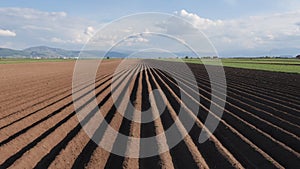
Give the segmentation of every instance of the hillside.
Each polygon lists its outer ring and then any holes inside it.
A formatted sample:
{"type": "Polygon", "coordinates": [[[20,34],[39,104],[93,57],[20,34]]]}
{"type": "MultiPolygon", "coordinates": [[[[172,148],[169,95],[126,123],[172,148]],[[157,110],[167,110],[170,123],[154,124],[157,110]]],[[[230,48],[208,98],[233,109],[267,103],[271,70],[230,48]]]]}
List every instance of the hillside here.
{"type": "MultiPolygon", "coordinates": [[[[79,56],[80,51],[72,50],[68,50],[57,48],[53,48],[45,46],[36,46],[38,47],[33,47],[27,48],[23,50],[17,50],[6,48],[0,48],[0,58],[34,58],[38,57],[43,58],[61,58],[63,57],[74,58],[79,56]]],[[[86,56],[87,57],[98,57],[103,56],[105,55],[105,51],[98,51],[94,50],[96,51],[87,51],[83,52],[86,56]]],[[[115,58],[120,58],[125,57],[128,55],[125,53],[112,51],[107,54],[107,56],[115,58]]]]}

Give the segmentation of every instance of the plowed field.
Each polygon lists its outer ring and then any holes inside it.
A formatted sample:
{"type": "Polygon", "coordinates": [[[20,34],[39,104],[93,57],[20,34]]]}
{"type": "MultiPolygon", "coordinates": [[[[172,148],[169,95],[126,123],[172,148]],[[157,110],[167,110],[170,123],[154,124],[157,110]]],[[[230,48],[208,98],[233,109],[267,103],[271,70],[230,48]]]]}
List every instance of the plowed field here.
{"type": "MultiPolygon", "coordinates": [[[[185,136],[183,140],[169,151],[152,157],[142,158],[131,158],[119,156],[109,152],[96,144],[104,140],[107,126],[100,123],[95,133],[93,140],[89,138],[81,126],[93,119],[95,112],[88,112],[85,121],[79,122],[74,108],[72,96],[72,79],[75,62],[57,62],[10,64],[0,65],[0,168],[129,168],[252,168],[300,168],[300,74],[283,73],[233,68],[225,68],[227,87],[227,95],[225,108],[222,118],[212,116],[221,122],[207,142],[200,144],[198,138],[208,114],[215,114],[209,110],[211,105],[218,106],[218,102],[211,101],[213,96],[217,101],[223,93],[218,90],[223,85],[211,81],[203,65],[195,64],[188,64],[197,81],[197,86],[193,86],[191,75],[187,72],[176,73],[177,82],[167,72],[157,69],[155,65],[160,65],[170,70],[180,69],[180,63],[155,60],[133,60],[114,75],[115,68],[120,64],[120,60],[107,60],[102,63],[95,80],[95,94],[98,106],[106,121],[111,127],[125,135],[144,138],[157,135],[168,129],[176,120],[180,107],[182,97],[189,98],[183,110],[187,117],[195,121],[191,130],[187,131],[184,124],[176,121],[176,134],[185,136]],[[126,119],[118,112],[111,95],[115,90],[119,91],[117,103],[122,101],[125,90],[129,90],[131,103],[139,110],[143,111],[157,105],[158,101],[167,105],[162,114],[152,122],[146,123],[139,123],[126,119]],[[160,100],[155,97],[148,97],[153,89],[159,89],[166,97],[160,100]],[[117,75],[118,84],[115,89],[111,89],[112,78],[117,75]],[[194,112],[188,105],[199,105],[199,112],[194,112]],[[216,95],[212,96],[211,85],[216,85],[216,95]],[[96,135],[101,131],[104,135],[96,135]],[[194,98],[195,94],[200,100],[194,98]]],[[[110,141],[113,149],[123,149],[120,151],[140,151],[144,144],[134,144],[129,140],[120,144],[118,137],[110,141]]],[[[127,116],[142,118],[146,115],[131,109],[125,105],[127,116]]],[[[92,84],[85,83],[81,88],[86,95],[86,101],[82,106],[87,106],[93,98],[87,98],[92,91],[85,87],[92,84]]],[[[167,143],[172,142],[172,138],[166,135],[164,139],[167,143]]],[[[156,150],[161,148],[159,143],[150,148],[156,150]]],[[[157,116],[156,112],[151,112],[146,116],[157,116]]]]}

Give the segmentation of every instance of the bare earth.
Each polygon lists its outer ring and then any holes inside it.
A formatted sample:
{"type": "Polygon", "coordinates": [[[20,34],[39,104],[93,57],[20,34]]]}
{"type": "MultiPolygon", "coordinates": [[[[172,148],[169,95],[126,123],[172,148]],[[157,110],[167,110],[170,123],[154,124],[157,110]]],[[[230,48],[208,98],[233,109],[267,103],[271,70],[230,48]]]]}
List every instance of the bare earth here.
{"type": "MultiPolygon", "coordinates": [[[[204,143],[198,143],[199,135],[209,111],[210,106],[218,104],[211,101],[211,83],[205,69],[202,65],[188,64],[196,78],[198,91],[190,90],[191,78],[187,72],[180,72],[176,78],[185,86],[183,94],[190,98],[189,103],[199,105],[199,112],[193,112],[188,104],[184,111],[189,118],[195,119],[195,123],[190,131],[186,131],[184,124],[176,123],[178,129],[177,134],[184,135],[189,132],[180,143],[169,151],[156,156],[145,158],[129,158],[116,155],[109,152],[98,146],[94,141],[100,142],[106,135],[96,136],[93,142],[87,135],[79,122],[74,109],[72,97],[72,79],[75,62],[47,62],[39,63],[4,64],[0,66],[0,168],[145,168],[300,168],[300,74],[279,73],[232,68],[225,68],[227,84],[227,96],[225,110],[218,127],[211,138],[204,143]],[[196,94],[200,97],[200,102],[192,98],[196,94]]],[[[153,68],[157,64],[174,69],[180,69],[179,63],[153,60],[132,60],[129,65],[116,74],[120,82],[119,89],[123,90],[130,89],[130,100],[137,110],[146,110],[150,107],[157,104],[155,100],[149,101],[149,94],[154,89],[161,89],[167,98],[162,101],[168,106],[159,118],[149,123],[140,124],[122,117],[115,107],[111,94],[111,86],[113,74],[121,60],[109,60],[102,63],[101,68],[96,77],[95,92],[98,105],[107,123],[116,130],[125,135],[136,137],[151,137],[161,133],[172,125],[177,117],[179,109],[181,97],[179,93],[180,87],[166,72],[153,68]],[[134,72],[139,72],[136,76],[132,76],[134,72]]],[[[125,151],[139,151],[143,144],[133,145],[130,140],[120,145],[117,137],[115,140],[111,140],[112,148],[119,148],[125,151]]],[[[144,118],[141,114],[127,108],[126,113],[137,118],[144,118]]],[[[106,130],[107,126],[99,124],[97,131],[106,130]]],[[[156,144],[152,149],[159,149],[162,144],[156,144]]],[[[118,97],[121,101],[124,94],[120,91],[118,97]]],[[[92,93],[87,89],[83,87],[84,93],[92,93]]],[[[164,137],[167,143],[171,141],[169,137],[164,137]]],[[[90,105],[89,97],[84,106],[90,105]]],[[[94,112],[87,112],[92,117],[94,112]]],[[[220,87],[225,84],[215,84],[220,87]]],[[[217,94],[221,95],[220,91],[216,90],[217,94]]],[[[156,112],[152,112],[153,117],[156,112]]]]}

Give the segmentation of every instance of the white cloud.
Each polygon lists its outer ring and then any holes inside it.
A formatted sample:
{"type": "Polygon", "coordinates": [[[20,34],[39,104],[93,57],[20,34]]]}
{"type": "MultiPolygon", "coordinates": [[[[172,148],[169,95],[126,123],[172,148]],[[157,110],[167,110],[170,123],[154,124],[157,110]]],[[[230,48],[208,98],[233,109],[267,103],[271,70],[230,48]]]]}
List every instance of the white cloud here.
{"type": "Polygon", "coordinates": [[[14,32],[13,31],[0,29],[0,36],[12,36],[12,37],[16,36],[16,33],[14,32]]]}
{"type": "Polygon", "coordinates": [[[95,30],[92,26],[88,26],[85,30],[84,33],[89,36],[93,36],[94,32],[95,34],[95,30]]]}
{"type": "Polygon", "coordinates": [[[142,34],[138,34],[140,35],[134,35],[130,36],[126,39],[124,41],[123,45],[126,46],[132,46],[141,45],[141,43],[146,43],[150,41],[142,34]]]}
{"type": "Polygon", "coordinates": [[[51,31],[52,29],[47,27],[41,26],[29,25],[25,25],[21,27],[22,29],[29,30],[40,30],[51,31]]]}
{"type": "Polygon", "coordinates": [[[67,13],[65,12],[49,12],[41,11],[29,8],[0,8],[0,12],[2,16],[4,16],[8,18],[20,18],[33,20],[37,19],[38,20],[41,18],[51,18],[52,20],[61,19],[67,17],[67,13]]]}
{"type": "Polygon", "coordinates": [[[67,43],[67,41],[61,39],[56,37],[54,37],[50,39],[51,42],[58,43],[67,43]]]}
{"type": "MultiPolygon", "coordinates": [[[[216,20],[202,17],[195,13],[191,13],[184,9],[174,13],[193,24],[195,27],[189,27],[183,22],[178,24],[178,20],[170,18],[153,26],[148,27],[147,20],[140,19],[139,24],[130,25],[122,29],[123,33],[113,33],[120,28],[110,31],[110,33],[97,35],[99,39],[99,45],[108,46],[116,43],[125,34],[129,33],[136,34],[135,30],[143,30],[146,32],[154,32],[164,30],[164,33],[179,36],[185,36],[189,38],[194,38],[189,33],[193,32],[198,28],[208,36],[221,54],[236,53],[249,50],[256,51],[262,51],[266,52],[278,48],[294,48],[299,46],[300,42],[300,11],[273,14],[271,15],[265,15],[246,17],[236,19],[216,20]]],[[[66,12],[62,11],[54,12],[48,12],[25,8],[0,8],[0,36],[10,36],[15,38],[10,38],[10,45],[16,48],[21,48],[43,44],[51,46],[55,46],[63,48],[75,48],[80,49],[90,38],[96,34],[96,31],[103,23],[93,21],[81,18],[69,16],[66,12]]],[[[153,39],[143,36],[127,39],[128,45],[152,43],[153,39]]],[[[7,46],[7,39],[0,38],[0,46],[7,46]]],[[[230,4],[234,4],[237,0],[223,0],[230,4]]],[[[289,0],[290,4],[297,3],[293,0],[289,0]]]]}
{"type": "Polygon", "coordinates": [[[129,36],[126,40],[126,41],[137,42],[148,42],[149,40],[144,36],[147,36],[147,34],[143,35],[144,34],[137,34],[139,35],[135,35],[129,36]]]}
{"type": "Polygon", "coordinates": [[[180,16],[188,20],[197,27],[201,29],[206,29],[212,26],[218,26],[223,25],[223,21],[219,20],[215,20],[215,21],[209,19],[203,18],[202,18],[196,14],[187,12],[187,11],[183,9],[179,13],[180,16]]]}
{"type": "MultiPolygon", "coordinates": [[[[88,20],[82,18],[74,17],[69,16],[66,12],[49,12],[41,11],[33,9],[25,8],[0,8],[0,26],[5,25],[6,28],[11,29],[18,32],[18,36],[11,42],[15,44],[14,48],[24,48],[26,47],[44,44],[51,46],[57,45],[56,43],[62,44],[61,48],[80,48],[91,36],[94,30],[94,26],[100,25],[98,23],[88,20]]],[[[6,34],[13,36],[14,34],[7,31],[1,31],[1,35],[6,34]]],[[[0,39],[0,44],[4,44],[6,42],[0,39]]]]}
{"type": "Polygon", "coordinates": [[[299,24],[300,20],[300,11],[273,14],[271,15],[254,16],[241,18],[237,19],[227,20],[212,20],[200,17],[196,14],[190,13],[185,10],[180,10],[182,11],[176,13],[178,15],[189,21],[196,27],[206,34],[212,41],[218,50],[225,53],[229,51],[242,51],[243,49],[248,50],[259,50],[270,51],[276,48],[299,48],[300,38],[300,28],[299,24]]]}

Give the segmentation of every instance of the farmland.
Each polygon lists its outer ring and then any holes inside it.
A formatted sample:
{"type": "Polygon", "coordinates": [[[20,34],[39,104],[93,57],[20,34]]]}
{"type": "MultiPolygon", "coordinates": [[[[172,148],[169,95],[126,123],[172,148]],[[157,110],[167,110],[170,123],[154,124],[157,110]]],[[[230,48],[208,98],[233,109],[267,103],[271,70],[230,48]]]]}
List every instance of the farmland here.
{"type": "MultiPolygon", "coordinates": [[[[265,59],[261,58],[257,59],[253,58],[241,58],[237,59],[233,58],[223,58],[225,59],[221,59],[223,66],[229,67],[240,68],[253,69],[258,70],[262,70],[278,72],[296,73],[300,73],[300,59],[289,59],[269,58],[265,59]]],[[[184,59],[180,60],[176,59],[165,59],[168,61],[183,61],[189,63],[202,64],[201,60],[199,59],[184,59]]],[[[204,59],[207,65],[208,64],[213,65],[217,63],[212,59],[204,59]]]]}
{"type": "MultiPolygon", "coordinates": [[[[176,134],[185,136],[183,140],[169,151],[152,157],[142,158],[130,158],[116,155],[105,150],[97,145],[94,141],[101,142],[105,135],[97,136],[92,141],[87,135],[77,117],[72,98],[72,78],[75,62],[42,62],[11,64],[0,64],[1,93],[0,98],[0,168],[85,168],[212,168],[300,168],[300,90],[299,61],[278,60],[274,61],[259,60],[260,70],[253,70],[253,60],[224,60],[227,85],[227,100],[222,100],[222,88],[225,84],[220,84],[210,80],[205,68],[202,64],[196,64],[191,60],[187,63],[197,81],[197,86],[193,86],[191,74],[184,72],[178,73],[176,77],[177,81],[166,72],[156,68],[157,64],[171,70],[180,69],[180,63],[167,61],[153,60],[132,60],[120,70],[114,73],[121,60],[113,59],[103,61],[101,68],[97,73],[95,81],[95,98],[101,112],[87,112],[86,121],[92,120],[96,113],[102,113],[106,121],[111,127],[125,135],[144,138],[160,134],[175,122],[177,127],[176,134]],[[111,87],[113,76],[117,76],[118,83],[117,88],[122,91],[129,90],[131,103],[139,110],[147,110],[151,105],[156,106],[158,101],[148,96],[153,89],[160,89],[167,99],[162,99],[166,106],[159,118],[149,123],[137,123],[124,118],[118,111],[114,104],[111,87]],[[204,123],[208,114],[212,114],[215,120],[220,120],[218,127],[209,140],[201,144],[198,142],[199,134],[204,127],[204,123]],[[176,121],[182,97],[189,98],[183,111],[187,117],[196,121],[188,132],[181,120],[176,121]],[[218,107],[219,100],[226,101],[225,110],[221,119],[208,109],[213,105],[218,107]],[[277,70],[282,67],[282,71],[295,73],[285,73],[261,70],[277,70]],[[199,106],[199,111],[195,113],[189,105],[199,106]],[[217,86],[212,96],[212,84],[217,86]],[[200,101],[193,97],[198,96],[200,101]],[[239,65],[247,69],[241,69],[239,65]]],[[[125,150],[138,149],[146,145],[133,145],[129,140],[120,146],[116,137],[111,143],[113,149],[121,148],[125,150]]],[[[93,92],[85,87],[91,84],[83,84],[81,88],[86,97],[93,92]]],[[[143,116],[125,107],[130,116],[143,116]]],[[[94,98],[88,96],[83,106],[89,105],[94,98]]],[[[107,131],[107,126],[100,124],[96,130],[107,131]]],[[[124,91],[117,94],[121,101],[124,97],[124,91]]],[[[151,147],[155,150],[160,149],[161,143],[151,147]]],[[[172,142],[171,138],[165,135],[166,142],[172,142]]],[[[151,112],[151,116],[155,116],[155,112],[151,112]]]]}
{"type": "Polygon", "coordinates": [[[24,58],[1,58],[0,60],[0,64],[15,64],[24,63],[39,62],[55,62],[70,61],[74,61],[74,59],[54,59],[56,58],[48,59],[40,59],[24,58]]]}

